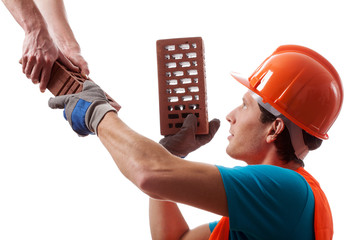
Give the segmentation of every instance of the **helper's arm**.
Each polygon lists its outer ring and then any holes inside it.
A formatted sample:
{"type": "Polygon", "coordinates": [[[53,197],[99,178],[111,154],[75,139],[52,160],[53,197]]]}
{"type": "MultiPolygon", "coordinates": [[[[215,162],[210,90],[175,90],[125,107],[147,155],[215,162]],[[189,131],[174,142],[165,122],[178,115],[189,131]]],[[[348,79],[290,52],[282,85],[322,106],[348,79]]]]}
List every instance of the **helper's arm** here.
{"type": "Polygon", "coordinates": [[[24,74],[35,83],[40,83],[40,91],[45,91],[48,82],[50,78],[51,71],[53,64],[56,60],[60,61],[72,71],[78,71],[78,68],[73,65],[63,54],[58,48],[50,35],[46,21],[33,0],[2,0],[15,19],[23,29],[25,33],[25,37],[23,47],[22,65],[24,74]]]}
{"type": "Polygon", "coordinates": [[[65,6],[63,0],[34,0],[37,6],[45,19],[49,29],[49,31],[54,40],[61,51],[74,65],[80,68],[83,75],[89,75],[89,69],[87,63],[81,54],[81,50],[80,46],[77,41],[68,21],[65,6]]]}
{"type": "Polygon", "coordinates": [[[23,29],[25,33],[33,31],[35,29],[44,29],[48,34],[46,23],[43,17],[37,7],[35,3],[31,0],[2,0],[5,5],[18,23],[23,29]]]}

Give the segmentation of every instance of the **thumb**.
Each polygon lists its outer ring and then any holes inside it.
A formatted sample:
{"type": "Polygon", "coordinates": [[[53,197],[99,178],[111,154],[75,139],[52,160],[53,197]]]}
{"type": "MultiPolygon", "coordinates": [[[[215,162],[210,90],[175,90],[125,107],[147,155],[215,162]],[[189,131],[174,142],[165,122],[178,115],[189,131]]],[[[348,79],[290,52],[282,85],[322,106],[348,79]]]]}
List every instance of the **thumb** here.
{"type": "Polygon", "coordinates": [[[220,126],[220,120],[218,119],[214,119],[209,122],[209,133],[206,135],[199,135],[197,136],[197,140],[200,145],[203,145],[211,141],[214,136],[218,130],[220,126]]]}
{"type": "Polygon", "coordinates": [[[190,131],[194,133],[196,132],[197,128],[197,118],[194,114],[191,114],[187,115],[185,119],[181,128],[181,130],[186,131],[190,131]]]}
{"type": "Polygon", "coordinates": [[[211,138],[215,135],[218,130],[220,126],[220,120],[218,119],[214,119],[210,121],[209,124],[209,133],[212,137],[211,138]]]}
{"type": "Polygon", "coordinates": [[[59,53],[58,60],[69,70],[74,72],[78,72],[81,70],[73,64],[69,59],[65,57],[61,51],[59,51],[59,53]]]}
{"type": "Polygon", "coordinates": [[[90,72],[89,69],[88,64],[84,58],[79,54],[73,54],[67,57],[75,66],[79,67],[80,70],[83,77],[85,77],[87,79],[90,72]]]}
{"type": "Polygon", "coordinates": [[[59,96],[54,98],[50,98],[48,102],[48,106],[53,109],[63,109],[65,107],[65,103],[68,96],[64,95],[63,96],[59,96]]]}

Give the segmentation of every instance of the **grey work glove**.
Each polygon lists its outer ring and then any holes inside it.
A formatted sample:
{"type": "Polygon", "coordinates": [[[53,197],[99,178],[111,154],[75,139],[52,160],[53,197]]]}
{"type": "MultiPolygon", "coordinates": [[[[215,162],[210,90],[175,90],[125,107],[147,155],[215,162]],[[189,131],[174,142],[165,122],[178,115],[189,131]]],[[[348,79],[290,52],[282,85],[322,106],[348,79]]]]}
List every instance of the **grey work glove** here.
{"type": "Polygon", "coordinates": [[[196,135],[197,123],[197,119],[195,115],[189,114],[186,118],[179,132],[174,135],[170,135],[165,137],[158,142],[163,146],[170,152],[175,155],[181,157],[185,157],[191,152],[206,144],[211,141],[220,126],[220,120],[214,119],[209,122],[209,133],[206,135],[196,135]]]}
{"type": "Polygon", "coordinates": [[[104,92],[98,85],[91,81],[88,80],[84,82],[82,92],[75,94],[66,95],[60,96],[54,98],[50,98],[48,103],[50,108],[55,109],[64,109],[64,117],[70,124],[73,130],[81,136],[86,136],[95,132],[97,135],[97,127],[100,122],[103,118],[107,112],[112,111],[116,112],[116,110],[109,104],[104,92]]]}

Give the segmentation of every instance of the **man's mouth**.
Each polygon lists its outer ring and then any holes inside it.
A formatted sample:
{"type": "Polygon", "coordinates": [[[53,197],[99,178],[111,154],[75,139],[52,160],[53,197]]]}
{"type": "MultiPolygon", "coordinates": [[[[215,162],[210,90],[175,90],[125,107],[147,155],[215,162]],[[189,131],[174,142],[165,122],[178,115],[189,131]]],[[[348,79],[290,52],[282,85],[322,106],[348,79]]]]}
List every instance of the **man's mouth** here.
{"type": "Polygon", "coordinates": [[[228,136],[228,140],[229,140],[234,137],[234,134],[230,132],[229,131],[230,135],[228,136]]]}

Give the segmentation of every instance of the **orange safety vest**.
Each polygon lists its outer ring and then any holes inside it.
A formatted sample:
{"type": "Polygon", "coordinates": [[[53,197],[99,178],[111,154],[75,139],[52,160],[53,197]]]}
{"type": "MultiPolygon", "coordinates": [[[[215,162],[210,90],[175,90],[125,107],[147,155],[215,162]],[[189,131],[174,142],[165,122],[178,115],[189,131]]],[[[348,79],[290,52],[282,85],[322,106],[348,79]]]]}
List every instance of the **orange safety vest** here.
{"type": "Polygon", "coordinates": [[[333,236],[333,223],[331,211],[329,204],[326,197],[319,184],[314,177],[307,172],[304,168],[301,167],[296,170],[296,172],[303,176],[310,186],[313,192],[314,197],[315,201],[314,222],[315,240],[331,240],[333,236]]]}
{"type": "Polygon", "coordinates": [[[228,240],[229,238],[229,232],[230,228],[229,223],[229,217],[222,217],[220,221],[218,222],[211,235],[209,239],[210,240],[228,240]]]}
{"type": "MultiPolygon", "coordinates": [[[[301,167],[296,170],[296,172],[303,176],[310,186],[313,192],[314,198],[315,199],[314,224],[315,240],[331,240],[333,236],[333,223],[332,216],[329,204],[326,197],[319,184],[314,177],[309,174],[304,168],[301,167]]],[[[228,240],[229,236],[229,217],[223,217],[218,223],[210,236],[209,240],[228,240]]]]}

